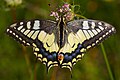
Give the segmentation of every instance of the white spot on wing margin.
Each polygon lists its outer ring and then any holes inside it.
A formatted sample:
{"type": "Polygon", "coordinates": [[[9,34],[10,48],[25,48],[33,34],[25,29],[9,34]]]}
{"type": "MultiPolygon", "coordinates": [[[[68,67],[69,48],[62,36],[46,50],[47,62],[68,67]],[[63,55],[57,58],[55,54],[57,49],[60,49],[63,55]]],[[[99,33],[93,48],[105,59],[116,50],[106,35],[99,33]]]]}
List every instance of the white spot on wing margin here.
{"type": "Polygon", "coordinates": [[[40,21],[39,20],[35,20],[34,23],[33,29],[40,29],[40,21]]]}

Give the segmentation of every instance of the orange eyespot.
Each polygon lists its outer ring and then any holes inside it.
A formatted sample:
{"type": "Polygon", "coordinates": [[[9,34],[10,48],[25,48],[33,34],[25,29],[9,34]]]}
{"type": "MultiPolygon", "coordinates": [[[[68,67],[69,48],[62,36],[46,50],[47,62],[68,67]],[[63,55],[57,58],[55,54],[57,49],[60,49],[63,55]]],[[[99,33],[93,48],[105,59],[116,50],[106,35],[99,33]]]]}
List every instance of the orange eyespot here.
{"type": "Polygon", "coordinates": [[[63,54],[58,54],[58,61],[62,61],[64,58],[63,54]]]}

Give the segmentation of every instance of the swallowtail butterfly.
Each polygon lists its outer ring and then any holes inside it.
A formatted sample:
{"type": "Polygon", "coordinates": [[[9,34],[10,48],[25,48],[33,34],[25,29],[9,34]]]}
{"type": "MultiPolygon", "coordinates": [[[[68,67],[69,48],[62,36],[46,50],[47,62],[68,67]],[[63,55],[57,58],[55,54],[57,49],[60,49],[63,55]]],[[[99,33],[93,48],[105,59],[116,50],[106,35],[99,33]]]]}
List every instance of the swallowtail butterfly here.
{"type": "Polygon", "coordinates": [[[86,19],[72,20],[72,14],[70,13],[71,11],[68,4],[64,4],[61,9],[58,10],[58,12],[52,12],[52,14],[50,14],[56,18],[56,21],[48,20],[41,20],[37,19],[28,21],[24,21],[13,24],[9,27],[7,29],[7,34],[11,36],[15,39],[22,44],[26,46],[32,46],[33,48],[34,54],[36,55],[37,59],[41,61],[42,63],[46,65],[48,70],[53,66],[59,66],[62,68],[68,68],[71,70],[73,66],[74,65],[75,65],[77,61],[81,60],[86,50],[91,48],[91,47],[95,46],[115,32],[115,28],[111,25],[105,22],[96,20],[86,19]]]}

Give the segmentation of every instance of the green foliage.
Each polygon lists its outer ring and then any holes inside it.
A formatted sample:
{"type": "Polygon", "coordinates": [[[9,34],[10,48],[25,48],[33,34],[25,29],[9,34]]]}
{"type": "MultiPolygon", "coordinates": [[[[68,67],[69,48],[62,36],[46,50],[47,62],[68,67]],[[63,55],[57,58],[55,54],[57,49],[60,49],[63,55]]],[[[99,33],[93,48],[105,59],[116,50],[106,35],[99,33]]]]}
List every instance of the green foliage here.
{"type": "MultiPolygon", "coordinates": [[[[5,0],[0,0],[0,80],[55,80],[55,79],[59,80],[61,79],[65,80],[69,80],[71,76],[71,73],[67,70],[66,69],[52,68],[48,74],[47,75],[46,68],[40,61],[37,61],[36,63],[36,59],[30,47],[26,48],[22,46],[11,38],[6,35],[5,32],[6,28],[12,23],[18,21],[34,19],[39,19],[37,18],[44,19],[51,19],[49,15],[51,10],[53,10],[60,5],[61,5],[63,0],[22,0],[22,3],[16,6],[11,6],[6,3],[5,0]],[[50,4],[51,6],[47,5],[50,4]]],[[[109,66],[112,72],[113,78],[115,80],[120,80],[120,75],[119,77],[120,71],[120,44],[119,40],[120,40],[120,12],[119,6],[120,4],[119,0],[74,0],[74,4],[76,5],[80,5],[80,9],[78,13],[79,14],[88,18],[102,20],[111,24],[116,27],[117,33],[115,34],[105,41],[104,40],[104,45],[109,64],[109,66]]],[[[110,78],[102,52],[99,46],[96,47],[88,51],[84,58],[80,61],[73,67],[72,76],[72,80],[108,80],[112,79],[110,78]]],[[[71,4],[73,3],[73,0],[64,0],[64,2],[67,2],[71,4]]]]}

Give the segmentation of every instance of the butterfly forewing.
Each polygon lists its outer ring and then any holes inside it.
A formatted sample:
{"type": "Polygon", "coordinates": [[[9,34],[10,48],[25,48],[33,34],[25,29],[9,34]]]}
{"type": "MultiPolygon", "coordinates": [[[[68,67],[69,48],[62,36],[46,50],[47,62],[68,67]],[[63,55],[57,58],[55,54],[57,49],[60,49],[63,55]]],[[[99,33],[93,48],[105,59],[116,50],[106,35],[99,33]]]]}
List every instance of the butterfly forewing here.
{"type": "Polygon", "coordinates": [[[82,19],[80,20],[75,20],[71,22],[70,23],[69,21],[67,26],[72,30],[72,34],[74,31],[74,36],[78,39],[79,43],[83,46],[84,49],[88,49],[92,47],[93,46],[97,45],[99,43],[104,40],[112,34],[115,33],[115,28],[111,25],[105,22],[96,20],[82,19]]]}
{"type": "Polygon", "coordinates": [[[49,69],[49,67],[57,65],[56,54],[58,53],[56,53],[58,50],[59,49],[58,46],[56,39],[55,33],[59,31],[54,31],[54,30],[56,27],[56,22],[48,20],[30,20],[32,21],[20,22],[16,23],[11,25],[11,26],[7,28],[7,34],[11,36],[15,39],[22,44],[26,46],[33,46],[34,53],[41,62],[43,62],[49,69]]]}
{"type": "Polygon", "coordinates": [[[51,29],[52,31],[51,27],[52,29],[55,25],[54,26],[55,22],[54,23],[49,21],[48,19],[48,21],[42,20],[30,20],[32,21],[20,22],[16,23],[11,25],[11,26],[7,28],[7,34],[11,36],[21,43],[25,45],[26,46],[32,45],[32,44],[37,37],[38,39],[38,36],[43,29],[45,32],[50,34],[52,32],[51,29]]]}

